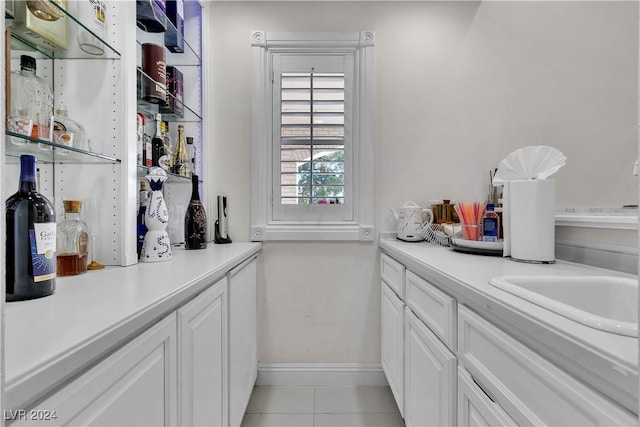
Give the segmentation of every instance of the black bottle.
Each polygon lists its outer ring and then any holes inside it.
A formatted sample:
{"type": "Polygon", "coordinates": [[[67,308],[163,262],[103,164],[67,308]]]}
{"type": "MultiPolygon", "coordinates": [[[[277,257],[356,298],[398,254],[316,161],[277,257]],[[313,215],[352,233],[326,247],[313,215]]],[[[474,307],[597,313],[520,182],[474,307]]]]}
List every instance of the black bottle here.
{"type": "Polygon", "coordinates": [[[56,231],[55,212],[52,203],[38,192],[36,157],[29,155],[21,155],[20,181],[18,191],[6,200],[6,301],[13,301],[31,299],[49,295],[55,292],[56,262],[56,231]]]}
{"type": "Polygon", "coordinates": [[[186,211],[185,216],[184,228],[185,232],[185,249],[207,249],[207,219],[205,210],[200,200],[198,189],[198,175],[192,175],[192,194],[191,199],[186,211]]]}

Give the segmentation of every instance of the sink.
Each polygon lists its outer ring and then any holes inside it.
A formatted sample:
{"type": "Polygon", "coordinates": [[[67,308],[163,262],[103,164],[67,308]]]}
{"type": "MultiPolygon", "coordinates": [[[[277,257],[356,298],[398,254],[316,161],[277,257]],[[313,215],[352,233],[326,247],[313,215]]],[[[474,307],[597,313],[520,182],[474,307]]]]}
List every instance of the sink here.
{"type": "Polygon", "coordinates": [[[491,285],[509,293],[574,321],[593,328],[612,333],[632,337],[638,337],[638,281],[634,279],[609,276],[503,276],[493,278],[489,281],[491,285]]]}

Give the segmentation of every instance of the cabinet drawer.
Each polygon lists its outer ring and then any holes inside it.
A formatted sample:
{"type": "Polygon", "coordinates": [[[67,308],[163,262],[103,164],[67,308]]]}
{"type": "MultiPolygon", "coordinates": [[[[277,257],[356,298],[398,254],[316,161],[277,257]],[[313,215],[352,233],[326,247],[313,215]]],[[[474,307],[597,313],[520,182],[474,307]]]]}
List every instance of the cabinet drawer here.
{"type": "Polygon", "coordinates": [[[456,300],[440,290],[425,280],[419,277],[410,271],[406,271],[405,300],[407,305],[414,313],[422,321],[451,349],[456,350],[456,300]]]}
{"type": "Polygon", "coordinates": [[[515,426],[517,425],[496,402],[491,399],[474,380],[470,374],[462,367],[458,367],[458,413],[457,417],[458,421],[458,426],[462,427],[473,426],[515,426]]]}
{"type": "Polygon", "coordinates": [[[478,380],[497,403],[520,425],[578,425],[583,426],[612,425],[636,425],[637,419],[624,409],[592,390],[491,324],[464,306],[459,306],[458,311],[459,338],[458,345],[458,355],[463,365],[478,380]]]}
{"type": "Polygon", "coordinates": [[[402,300],[404,298],[405,267],[401,264],[385,254],[381,254],[380,267],[380,271],[381,277],[394,291],[402,300]]]}

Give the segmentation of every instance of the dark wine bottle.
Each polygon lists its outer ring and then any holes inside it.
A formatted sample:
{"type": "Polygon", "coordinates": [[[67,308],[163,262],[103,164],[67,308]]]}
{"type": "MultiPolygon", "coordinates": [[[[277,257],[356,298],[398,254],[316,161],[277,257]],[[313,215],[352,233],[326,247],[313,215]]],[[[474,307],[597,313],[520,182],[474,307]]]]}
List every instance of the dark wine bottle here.
{"type": "Polygon", "coordinates": [[[145,221],[146,211],[148,200],[148,194],[146,188],[146,182],[141,180],[140,185],[140,204],[137,217],[137,251],[138,259],[140,259],[145,236],[148,230],[145,221]]]}
{"type": "Polygon", "coordinates": [[[21,155],[20,180],[18,191],[6,200],[6,301],[13,301],[31,299],[49,295],[55,292],[56,262],[56,231],[55,212],[52,203],[38,192],[36,157],[29,155],[21,155]]]}
{"type": "Polygon", "coordinates": [[[200,200],[198,188],[198,175],[192,175],[192,192],[191,199],[186,211],[185,216],[184,228],[185,232],[185,249],[189,250],[194,249],[207,249],[207,221],[205,209],[200,200]]]}
{"type": "Polygon", "coordinates": [[[155,133],[152,139],[152,166],[158,166],[167,171],[167,154],[165,149],[164,138],[162,134],[161,125],[161,114],[156,113],[155,117],[156,129],[155,133]]]}

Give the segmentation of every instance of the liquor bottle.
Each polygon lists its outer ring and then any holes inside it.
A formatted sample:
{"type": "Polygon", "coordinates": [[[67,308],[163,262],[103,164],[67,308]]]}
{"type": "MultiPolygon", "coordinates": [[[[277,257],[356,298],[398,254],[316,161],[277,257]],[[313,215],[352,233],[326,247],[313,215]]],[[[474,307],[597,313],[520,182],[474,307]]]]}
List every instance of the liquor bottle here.
{"type": "Polygon", "coordinates": [[[140,259],[142,249],[144,242],[145,236],[147,232],[147,228],[145,223],[145,219],[146,211],[148,200],[148,193],[146,189],[146,184],[145,180],[140,182],[139,203],[139,207],[137,217],[137,251],[138,259],[140,259]]]}
{"type": "Polygon", "coordinates": [[[174,173],[184,177],[190,177],[191,175],[190,163],[185,142],[184,133],[184,129],[183,125],[178,125],[178,139],[175,150],[175,154],[173,164],[173,171],[174,173]]]}
{"type": "Polygon", "coordinates": [[[64,219],[57,225],[57,276],[68,276],[81,274],[87,272],[89,234],[87,224],[80,219],[80,211],[82,202],[78,200],[64,200],[64,219]]]}
{"type": "Polygon", "coordinates": [[[35,138],[39,138],[38,125],[38,114],[42,114],[46,116],[52,116],[53,110],[53,95],[50,87],[46,81],[40,77],[36,75],[36,59],[27,55],[22,55],[20,59],[20,70],[11,73],[11,117],[16,116],[28,121],[32,121],[31,137],[35,138]]]}
{"type": "Polygon", "coordinates": [[[491,202],[486,205],[486,209],[483,215],[481,223],[482,227],[482,241],[487,242],[497,242],[499,239],[500,219],[498,215],[494,210],[494,206],[491,202]]]}
{"type": "Polygon", "coordinates": [[[162,132],[161,121],[161,114],[157,113],[156,112],[155,117],[156,130],[151,142],[152,146],[152,166],[158,166],[165,170],[166,170],[166,163],[161,162],[161,157],[163,161],[166,159],[166,153],[164,144],[164,140],[162,132]]]}
{"type": "MultiPolygon", "coordinates": [[[[86,137],[86,133],[84,128],[80,123],[68,117],[68,110],[64,104],[60,103],[56,108],[54,118],[54,142],[55,142],[61,145],[68,145],[85,150],[89,149],[86,137]]],[[[68,150],[59,150],[58,154],[67,154],[68,150]]]]}
{"type": "Polygon", "coordinates": [[[185,249],[189,250],[194,249],[207,249],[207,219],[205,210],[200,200],[198,189],[198,175],[192,175],[192,192],[191,199],[186,211],[185,216],[184,228],[185,232],[185,249]]]}
{"type": "Polygon", "coordinates": [[[169,123],[166,121],[162,121],[161,126],[164,147],[165,153],[165,158],[160,160],[161,166],[167,171],[171,171],[173,166],[173,152],[172,141],[171,137],[169,133],[169,123]]]}
{"type": "Polygon", "coordinates": [[[79,25],[77,37],[78,43],[81,49],[86,52],[93,55],[102,55],[104,52],[103,44],[99,38],[105,40],[106,28],[106,6],[104,0],[83,0],[78,2],[78,14],[82,22],[84,22],[88,30],[79,25]]]}
{"type": "Polygon", "coordinates": [[[36,158],[30,155],[21,155],[20,160],[20,179],[18,191],[6,200],[6,301],[16,301],[41,297],[52,294],[55,290],[56,264],[56,232],[55,213],[52,203],[38,192],[36,158]]]}
{"type": "Polygon", "coordinates": [[[146,121],[145,115],[141,113],[137,113],[137,130],[136,153],[136,161],[137,165],[145,165],[145,161],[146,157],[144,154],[144,147],[145,143],[144,139],[145,133],[144,133],[146,121]]]}
{"type": "Polygon", "coordinates": [[[190,164],[190,169],[192,174],[197,172],[196,171],[195,165],[196,163],[196,151],[195,146],[193,141],[193,137],[188,137],[186,138],[187,148],[188,157],[190,164]]]}

